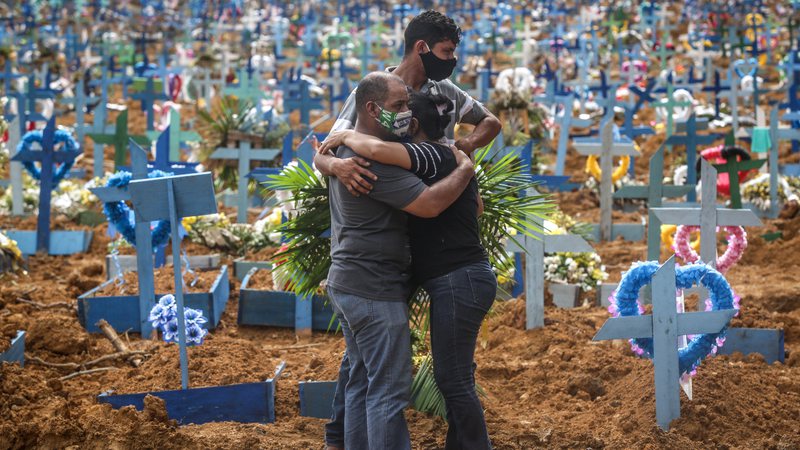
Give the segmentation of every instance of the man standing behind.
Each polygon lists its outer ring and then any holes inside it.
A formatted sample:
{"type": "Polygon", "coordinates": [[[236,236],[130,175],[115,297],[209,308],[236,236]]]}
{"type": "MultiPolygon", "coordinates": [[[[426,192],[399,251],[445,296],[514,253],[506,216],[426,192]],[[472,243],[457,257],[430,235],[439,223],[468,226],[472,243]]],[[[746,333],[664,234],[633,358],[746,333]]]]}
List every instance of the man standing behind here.
{"type": "MultiPolygon", "coordinates": [[[[422,217],[435,217],[456,200],[474,175],[472,162],[462,151],[455,150],[458,166],[450,176],[429,187],[410,171],[373,162],[370,169],[377,178],[369,195],[356,197],[350,194],[347,186],[334,177],[330,178],[331,229],[331,264],[327,285],[334,309],[341,322],[349,359],[349,382],[336,388],[343,391],[345,400],[344,445],[348,450],[365,449],[410,449],[410,440],[403,412],[410,400],[411,360],[407,299],[410,293],[409,274],[410,257],[405,212],[422,217]]],[[[412,117],[408,107],[408,93],[402,79],[386,72],[374,72],[366,76],[359,84],[355,100],[357,115],[355,130],[386,140],[396,140],[404,136],[412,117]]],[[[355,155],[348,147],[340,147],[337,152],[337,158],[349,158],[355,155]]]]}

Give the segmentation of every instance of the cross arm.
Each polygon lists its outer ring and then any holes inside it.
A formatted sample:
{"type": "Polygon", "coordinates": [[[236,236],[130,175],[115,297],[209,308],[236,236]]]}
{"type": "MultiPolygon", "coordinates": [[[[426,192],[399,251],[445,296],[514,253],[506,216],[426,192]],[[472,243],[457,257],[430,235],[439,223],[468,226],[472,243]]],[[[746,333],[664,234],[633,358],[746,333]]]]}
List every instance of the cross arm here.
{"type": "Polygon", "coordinates": [[[649,338],[653,336],[652,315],[643,315],[641,316],[628,316],[612,318],[608,319],[592,339],[594,341],[619,339],[642,338],[649,338]]]}
{"type": "MultiPolygon", "coordinates": [[[[574,144],[576,151],[585,156],[594,155],[600,155],[602,152],[602,143],[598,142],[575,142],[574,144]]],[[[611,153],[612,156],[638,156],[639,152],[634,147],[633,143],[626,143],[614,142],[612,146],[611,153]]]]}
{"type": "Polygon", "coordinates": [[[718,333],[724,326],[728,324],[737,311],[733,309],[725,310],[690,312],[677,314],[677,333],[679,336],[684,335],[691,335],[713,333],[718,333]]]}

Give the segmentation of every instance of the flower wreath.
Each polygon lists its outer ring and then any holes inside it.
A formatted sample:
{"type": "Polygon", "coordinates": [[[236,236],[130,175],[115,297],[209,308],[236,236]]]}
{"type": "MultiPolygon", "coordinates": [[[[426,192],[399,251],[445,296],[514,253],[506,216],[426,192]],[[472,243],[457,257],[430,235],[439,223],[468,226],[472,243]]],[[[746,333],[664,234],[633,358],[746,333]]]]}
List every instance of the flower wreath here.
{"type": "MultiPolygon", "coordinates": [[[[746,230],[740,226],[725,226],[717,228],[725,231],[727,235],[728,246],[725,252],[717,258],[716,265],[718,271],[723,274],[725,273],[742,258],[743,253],[747,246],[746,230]]],[[[691,247],[688,242],[690,234],[694,231],[699,231],[699,226],[686,226],[682,225],[677,227],[674,240],[673,249],[677,255],[685,261],[692,263],[699,261],[700,258],[696,250],[691,247]]]]}
{"type": "MultiPolygon", "coordinates": [[[[136,245],[136,238],[134,225],[130,219],[130,209],[124,201],[112,202],[104,203],[103,209],[108,221],[123,237],[128,242],[135,247],[136,245]]],[[[165,220],[160,220],[156,225],[152,232],[152,236],[151,240],[153,248],[157,248],[166,244],[170,237],[170,222],[165,220]]],[[[132,178],[132,173],[125,171],[119,171],[110,177],[106,185],[108,187],[124,188],[129,185],[132,178]]],[[[156,178],[172,176],[172,173],[168,173],[158,170],[148,173],[148,178],[156,178]]]]}
{"type": "MultiPolygon", "coordinates": [[[[612,182],[615,183],[622,179],[628,171],[631,161],[629,156],[621,156],[619,165],[614,170],[612,174],[612,182]]],[[[586,162],[585,170],[593,176],[596,180],[600,181],[602,177],[602,172],[596,155],[589,155],[586,162]]]]}
{"type": "MultiPolygon", "coordinates": [[[[25,150],[31,151],[31,145],[35,142],[41,144],[43,140],[43,132],[40,130],[34,130],[26,133],[17,146],[17,152],[25,150]]],[[[54,135],[54,144],[63,143],[65,151],[74,151],[78,149],[78,145],[76,141],[68,131],[57,129],[54,135]]],[[[53,174],[52,185],[52,189],[56,189],[61,181],[65,178],[71,169],[74,163],[74,159],[57,165],[53,174]]],[[[33,161],[25,161],[21,163],[28,173],[37,181],[41,181],[41,170],[37,167],[33,161]]]]}
{"type": "MultiPolygon", "coordinates": [[[[693,264],[676,267],[676,288],[687,289],[696,284],[701,284],[709,291],[710,299],[706,300],[706,311],[714,310],[739,309],[739,300],[722,274],[716,270],[704,264],[693,264]]],[[[638,297],[639,290],[650,282],[660,265],[657,261],[635,263],[630,270],[624,274],[618,288],[609,299],[611,303],[608,310],[615,317],[641,315],[644,311],[638,297]]],[[[727,329],[727,324],[720,332],[693,336],[686,347],[679,350],[679,371],[681,375],[685,374],[694,375],[698,366],[705,357],[716,353],[724,342],[727,329]]],[[[632,350],[642,357],[653,358],[653,338],[636,338],[630,340],[632,350]]]]}

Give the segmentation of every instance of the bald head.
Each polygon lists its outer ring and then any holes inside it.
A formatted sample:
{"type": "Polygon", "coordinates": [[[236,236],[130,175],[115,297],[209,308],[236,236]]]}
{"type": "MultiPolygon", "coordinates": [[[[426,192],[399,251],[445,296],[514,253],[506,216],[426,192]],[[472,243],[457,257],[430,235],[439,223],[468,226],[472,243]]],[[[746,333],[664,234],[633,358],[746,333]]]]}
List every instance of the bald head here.
{"type": "Polygon", "coordinates": [[[383,105],[388,105],[392,103],[393,97],[400,97],[405,93],[407,102],[406,86],[401,78],[388,72],[382,71],[376,71],[368,74],[360,81],[357,87],[355,100],[358,113],[364,113],[367,103],[374,102],[383,105]]]}

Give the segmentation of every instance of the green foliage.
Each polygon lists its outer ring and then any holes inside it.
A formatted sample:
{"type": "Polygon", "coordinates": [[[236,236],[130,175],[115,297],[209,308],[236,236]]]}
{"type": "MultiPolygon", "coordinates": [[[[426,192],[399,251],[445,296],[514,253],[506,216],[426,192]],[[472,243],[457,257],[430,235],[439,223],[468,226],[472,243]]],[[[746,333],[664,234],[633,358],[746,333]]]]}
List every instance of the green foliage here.
{"type": "Polygon", "coordinates": [[[307,295],[317,292],[321,283],[326,277],[331,263],[330,252],[330,239],[319,237],[330,228],[330,214],[327,187],[308,164],[300,160],[299,165],[287,165],[280,174],[272,176],[266,184],[269,189],[292,191],[292,197],[287,201],[292,201],[300,212],[282,225],[280,229],[288,244],[287,248],[275,254],[272,259],[277,262],[283,261],[282,269],[289,274],[290,290],[303,295],[307,295]]]}

